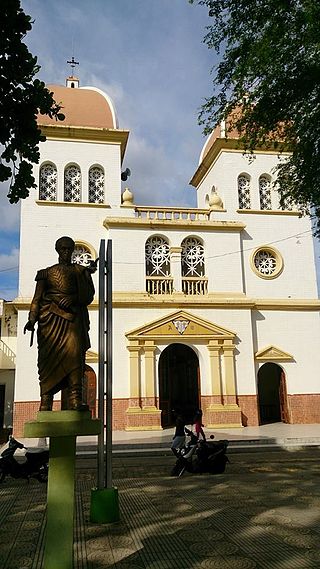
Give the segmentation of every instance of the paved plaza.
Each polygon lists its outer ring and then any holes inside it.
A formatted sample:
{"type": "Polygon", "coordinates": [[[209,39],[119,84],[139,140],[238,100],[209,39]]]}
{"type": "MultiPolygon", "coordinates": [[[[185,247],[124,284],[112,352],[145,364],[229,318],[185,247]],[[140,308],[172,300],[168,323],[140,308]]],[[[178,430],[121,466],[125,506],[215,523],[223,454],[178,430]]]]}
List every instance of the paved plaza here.
{"type": "MultiPolygon", "coordinates": [[[[175,458],[168,456],[114,458],[114,483],[119,489],[121,516],[120,523],[105,525],[89,523],[90,491],[95,484],[95,461],[91,459],[78,459],[77,478],[77,507],[74,540],[75,568],[88,569],[313,569],[320,568],[320,449],[310,447],[306,450],[276,451],[232,454],[225,475],[185,475],[179,479],[168,476],[175,458]]],[[[38,569],[42,568],[45,516],[46,486],[33,481],[8,480],[0,486],[0,568],[5,569],[38,569]]]]}

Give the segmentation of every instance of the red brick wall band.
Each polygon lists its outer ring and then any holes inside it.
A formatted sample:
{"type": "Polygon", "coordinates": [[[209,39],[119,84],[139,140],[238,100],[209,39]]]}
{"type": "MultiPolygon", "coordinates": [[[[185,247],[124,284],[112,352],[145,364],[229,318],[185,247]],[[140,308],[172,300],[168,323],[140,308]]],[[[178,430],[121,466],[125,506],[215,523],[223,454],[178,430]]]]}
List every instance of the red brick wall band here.
{"type": "MultiPolygon", "coordinates": [[[[320,423],[320,394],[299,394],[295,395],[288,395],[288,399],[289,419],[291,423],[304,424],[320,423]]],[[[28,402],[15,402],[14,407],[13,434],[18,437],[22,437],[24,424],[26,421],[35,420],[39,407],[39,401],[30,401],[28,402]]],[[[242,395],[237,397],[237,402],[241,410],[241,418],[243,426],[255,426],[259,425],[259,407],[256,395],[242,395]]],[[[113,399],[113,430],[124,430],[128,425],[128,417],[126,412],[132,400],[126,399],[113,399]]],[[[207,406],[217,403],[212,396],[201,396],[201,403],[203,411],[204,424],[206,421],[205,415],[207,406]]],[[[146,424],[139,423],[147,429],[151,420],[146,413],[145,418],[146,424]]],[[[60,401],[54,401],[54,410],[60,409],[60,401]]],[[[139,417],[140,421],[143,421],[143,413],[139,417]]],[[[219,414],[221,421],[225,414],[219,414]]],[[[157,405],[160,403],[155,401],[157,405]]]]}

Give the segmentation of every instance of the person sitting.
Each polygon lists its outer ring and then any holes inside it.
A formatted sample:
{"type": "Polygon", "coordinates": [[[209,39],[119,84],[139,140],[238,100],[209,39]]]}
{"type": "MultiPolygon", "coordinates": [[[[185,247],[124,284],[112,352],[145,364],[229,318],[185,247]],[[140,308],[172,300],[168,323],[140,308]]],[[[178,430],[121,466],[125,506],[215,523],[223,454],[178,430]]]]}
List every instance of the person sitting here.
{"type": "Polygon", "coordinates": [[[181,412],[177,410],[176,410],[174,411],[173,411],[176,417],[175,422],[175,431],[173,436],[173,440],[171,445],[171,449],[174,454],[178,456],[178,449],[181,449],[185,444],[185,421],[181,412]]]}

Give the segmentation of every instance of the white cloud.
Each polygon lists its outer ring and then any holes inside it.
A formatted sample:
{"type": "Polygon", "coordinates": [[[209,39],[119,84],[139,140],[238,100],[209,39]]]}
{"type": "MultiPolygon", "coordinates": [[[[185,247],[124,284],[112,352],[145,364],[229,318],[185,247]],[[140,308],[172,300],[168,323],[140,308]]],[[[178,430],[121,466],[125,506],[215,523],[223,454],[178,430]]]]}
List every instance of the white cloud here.
{"type": "Polygon", "coordinates": [[[4,183],[0,183],[0,210],[1,228],[1,232],[6,231],[19,231],[20,208],[20,204],[10,204],[7,197],[8,189],[8,184],[4,183]]]}
{"type": "Polygon", "coordinates": [[[7,269],[15,269],[18,267],[19,261],[19,249],[15,247],[8,253],[0,253],[0,270],[6,273],[7,269]]]}

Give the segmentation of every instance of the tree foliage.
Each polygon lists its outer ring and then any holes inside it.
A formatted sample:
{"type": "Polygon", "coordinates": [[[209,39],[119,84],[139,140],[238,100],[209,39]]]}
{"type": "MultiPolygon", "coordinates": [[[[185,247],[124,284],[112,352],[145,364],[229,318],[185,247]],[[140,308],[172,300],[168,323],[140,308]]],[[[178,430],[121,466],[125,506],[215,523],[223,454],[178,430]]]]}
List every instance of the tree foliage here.
{"type": "Polygon", "coordinates": [[[8,196],[10,203],[16,203],[29,195],[29,189],[36,186],[32,171],[32,165],[39,162],[39,142],[46,140],[37,125],[37,116],[38,112],[63,121],[64,115],[60,112],[60,106],[55,103],[52,95],[41,80],[33,78],[39,70],[36,57],[32,56],[27,47],[22,41],[26,34],[32,27],[31,17],[25,14],[22,9],[19,0],[0,0],[0,146],[0,182],[10,180],[8,196]]]}
{"type": "Polygon", "coordinates": [[[296,203],[303,213],[315,211],[320,225],[320,37],[319,31],[320,19],[320,0],[189,0],[208,7],[211,22],[203,41],[220,55],[219,63],[213,70],[213,95],[205,100],[199,116],[199,122],[204,125],[204,133],[209,133],[220,120],[229,118],[229,129],[238,128],[241,142],[246,150],[253,152],[258,147],[275,147],[279,152],[290,151],[290,158],[281,161],[277,169],[277,181],[282,203],[296,203]],[[240,104],[242,113],[237,113],[240,104]]]}

